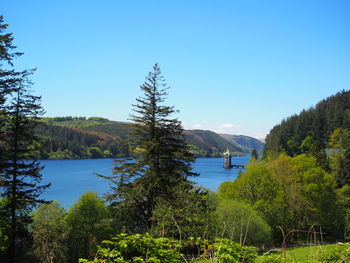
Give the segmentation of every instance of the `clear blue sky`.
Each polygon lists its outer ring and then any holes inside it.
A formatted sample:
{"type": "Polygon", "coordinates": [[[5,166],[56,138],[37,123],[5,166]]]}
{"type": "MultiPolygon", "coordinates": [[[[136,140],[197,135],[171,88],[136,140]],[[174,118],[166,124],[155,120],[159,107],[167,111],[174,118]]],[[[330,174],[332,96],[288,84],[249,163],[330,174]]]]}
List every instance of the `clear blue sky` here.
{"type": "Polygon", "coordinates": [[[159,63],[167,82],[171,86],[168,103],[180,110],[178,116],[186,128],[199,128],[234,134],[247,134],[262,139],[273,126],[289,115],[296,113],[341,90],[350,88],[350,0],[328,0],[253,1],[249,0],[231,1],[178,0],[174,1],[90,0],[35,1],[1,0],[0,11],[9,25],[9,32],[13,32],[18,49],[26,54],[17,60],[17,69],[38,67],[33,79],[35,83],[33,87],[37,94],[41,94],[46,116],[100,116],[119,121],[126,121],[136,97],[142,95],[139,87],[155,62],[159,63]]]}

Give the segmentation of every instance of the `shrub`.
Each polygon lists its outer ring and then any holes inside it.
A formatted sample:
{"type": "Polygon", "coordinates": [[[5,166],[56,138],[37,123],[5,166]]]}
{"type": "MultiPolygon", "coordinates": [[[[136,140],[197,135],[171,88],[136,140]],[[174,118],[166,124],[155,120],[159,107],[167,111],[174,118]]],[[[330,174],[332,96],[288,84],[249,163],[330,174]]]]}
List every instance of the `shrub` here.
{"type": "Polygon", "coordinates": [[[329,251],[326,251],[319,256],[318,256],[317,260],[318,260],[321,262],[350,262],[350,248],[349,243],[342,245],[338,245],[329,251]]]}
{"type": "Polygon", "coordinates": [[[143,235],[137,234],[133,235],[119,234],[110,241],[103,241],[101,246],[99,246],[96,258],[92,262],[81,258],[78,262],[83,263],[99,263],[112,261],[111,262],[125,263],[130,262],[164,263],[174,263],[179,262],[183,255],[178,251],[180,247],[179,242],[164,238],[154,238],[148,234],[143,235]]]}
{"type": "Polygon", "coordinates": [[[267,245],[272,243],[272,232],[270,227],[263,219],[250,205],[240,202],[234,200],[222,199],[218,205],[216,210],[220,225],[217,227],[222,234],[223,232],[223,237],[228,238],[241,244],[254,245],[263,244],[267,245]]]}
{"type": "Polygon", "coordinates": [[[255,247],[241,246],[240,244],[227,239],[217,239],[215,243],[214,244],[215,251],[214,258],[214,262],[226,263],[247,262],[245,263],[254,262],[256,257],[257,257],[257,253],[252,251],[255,247]]]}
{"type": "Polygon", "coordinates": [[[131,262],[154,263],[174,263],[186,261],[184,253],[190,262],[213,262],[218,263],[253,262],[257,256],[257,253],[252,251],[253,247],[242,246],[237,243],[227,239],[218,239],[212,243],[205,239],[197,238],[189,238],[187,241],[183,242],[166,238],[154,238],[148,234],[143,235],[137,234],[133,235],[123,234],[119,234],[110,241],[103,241],[101,246],[98,247],[98,251],[96,257],[92,262],[85,259],[80,259],[79,263],[102,263],[109,262],[124,263],[131,262]]]}

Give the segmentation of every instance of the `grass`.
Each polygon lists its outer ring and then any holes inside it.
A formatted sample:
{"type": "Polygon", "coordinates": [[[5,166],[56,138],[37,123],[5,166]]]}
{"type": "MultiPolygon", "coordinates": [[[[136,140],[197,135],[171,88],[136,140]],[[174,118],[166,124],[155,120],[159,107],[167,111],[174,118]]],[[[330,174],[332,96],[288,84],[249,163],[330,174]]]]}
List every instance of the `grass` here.
{"type": "MultiPolygon", "coordinates": [[[[315,246],[311,246],[295,248],[285,250],[284,252],[278,251],[260,256],[256,259],[256,263],[269,262],[321,262],[320,259],[325,257],[329,258],[334,255],[336,251],[340,250],[344,250],[348,248],[350,244],[346,244],[342,246],[334,244],[328,244],[330,245],[315,246]]],[[[335,261],[327,261],[328,262],[337,262],[335,261]]]]}

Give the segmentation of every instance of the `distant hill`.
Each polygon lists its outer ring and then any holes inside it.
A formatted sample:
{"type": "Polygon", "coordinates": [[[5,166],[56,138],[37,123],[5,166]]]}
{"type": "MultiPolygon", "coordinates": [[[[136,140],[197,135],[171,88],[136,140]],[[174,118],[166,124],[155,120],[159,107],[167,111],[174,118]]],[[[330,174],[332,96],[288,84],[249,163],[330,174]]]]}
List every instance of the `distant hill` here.
{"type": "Polygon", "coordinates": [[[264,155],[266,155],[270,152],[285,152],[292,156],[302,153],[302,143],[307,137],[311,138],[314,143],[316,143],[318,148],[323,149],[327,147],[330,135],[338,128],[350,129],[350,91],[342,91],[321,101],[316,106],[303,111],[296,115],[291,116],[284,120],[278,125],[274,126],[266,138],[266,143],[264,151],[264,155]]]}
{"type": "MultiPolygon", "coordinates": [[[[126,122],[118,122],[99,117],[93,117],[89,118],[81,117],[68,117],[43,118],[43,124],[37,131],[38,135],[42,137],[43,141],[40,153],[40,158],[51,159],[97,158],[124,156],[128,154],[128,147],[125,141],[129,135],[130,128],[126,122]]],[[[257,140],[248,136],[224,135],[220,135],[214,132],[205,130],[185,130],[184,134],[194,154],[199,157],[219,157],[227,148],[236,155],[244,155],[250,153],[253,147],[260,151],[263,144],[257,140]]]]}
{"type": "Polygon", "coordinates": [[[89,131],[94,131],[99,132],[103,134],[107,134],[118,137],[125,140],[128,136],[130,128],[127,123],[123,122],[111,121],[105,118],[99,117],[92,117],[88,118],[82,117],[73,117],[67,116],[69,117],[62,117],[46,118],[45,120],[48,124],[56,126],[61,126],[71,128],[78,128],[89,131]]]}
{"type": "Polygon", "coordinates": [[[196,155],[201,156],[220,156],[222,152],[226,151],[227,148],[236,155],[242,155],[246,153],[241,147],[230,142],[226,140],[222,137],[214,132],[207,130],[184,130],[184,136],[186,137],[188,144],[193,145],[196,152],[196,155]]]}
{"type": "Polygon", "coordinates": [[[260,140],[248,136],[242,135],[238,135],[222,134],[218,134],[222,137],[229,142],[230,142],[235,145],[241,149],[241,151],[248,153],[251,153],[252,149],[256,149],[261,155],[262,152],[264,147],[264,143],[260,140]]]}

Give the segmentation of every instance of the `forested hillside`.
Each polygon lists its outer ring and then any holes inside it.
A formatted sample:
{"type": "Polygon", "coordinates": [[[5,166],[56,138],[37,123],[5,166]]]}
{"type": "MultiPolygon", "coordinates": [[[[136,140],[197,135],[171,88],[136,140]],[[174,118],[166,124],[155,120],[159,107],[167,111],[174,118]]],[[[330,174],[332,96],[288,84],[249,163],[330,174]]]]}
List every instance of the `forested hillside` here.
{"type": "Polygon", "coordinates": [[[264,148],[264,143],[257,139],[247,136],[241,135],[221,134],[219,135],[231,143],[232,143],[236,145],[244,151],[248,152],[250,153],[252,149],[256,149],[261,154],[264,148]]]}
{"type": "MultiPolygon", "coordinates": [[[[342,240],[350,240],[349,232],[350,228],[349,209],[350,195],[350,91],[343,91],[320,102],[316,106],[288,118],[273,128],[267,137],[263,156],[260,160],[252,158],[245,171],[235,181],[225,182],[220,185],[219,192],[219,197],[232,202],[242,202],[241,206],[248,203],[262,218],[263,222],[267,223],[270,228],[272,238],[276,243],[284,237],[285,241],[280,241],[282,245],[309,241],[308,233],[313,232],[315,242],[342,240]]],[[[277,257],[267,257],[265,262],[285,262],[283,261],[274,261],[277,257]]],[[[259,226],[256,230],[256,237],[266,228],[259,226]]],[[[266,239],[269,235],[264,233],[262,237],[266,239]]],[[[326,262],[319,258],[315,262],[326,262]]],[[[340,253],[336,257],[341,258],[340,253]]]]}
{"type": "Polygon", "coordinates": [[[80,128],[76,128],[52,125],[52,124],[45,123],[36,128],[36,132],[41,138],[38,158],[43,159],[70,159],[93,158],[103,158],[123,156],[128,155],[128,145],[121,139],[117,136],[110,135],[105,133],[80,128]]]}
{"type": "MultiPolygon", "coordinates": [[[[44,159],[69,159],[92,158],[104,158],[125,156],[129,154],[129,148],[126,140],[129,136],[130,128],[127,123],[121,122],[111,121],[105,118],[97,117],[92,117],[88,118],[82,117],[69,117],[64,117],[44,118],[41,126],[37,128],[37,133],[42,139],[42,143],[40,148],[39,158],[44,159]]],[[[198,157],[215,157],[220,156],[227,148],[236,155],[244,155],[250,153],[254,147],[259,151],[263,144],[254,138],[243,136],[227,135],[228,137],[219,135],[211,131],[203,130],[185,130],[184,134],[190,147],[192,152],[198,157]]]]}
{"type": "Polygon", "coordinates": [[[307,142],[305,139],[317,142],[317,148],[321,149],[327,147],[331,135],[337,128],[348,129],[350,128],[350,91],[343,91],[323,100],[314,107],[307,110],[303,110],[300,114],[292,116],[284,120],[279,124],[274,127],[266,137],[264,153],[265,157],[270,152],[285,152],[290,155],[294,156],[303,152],[303,141],[305,147],[307,142]]]}

